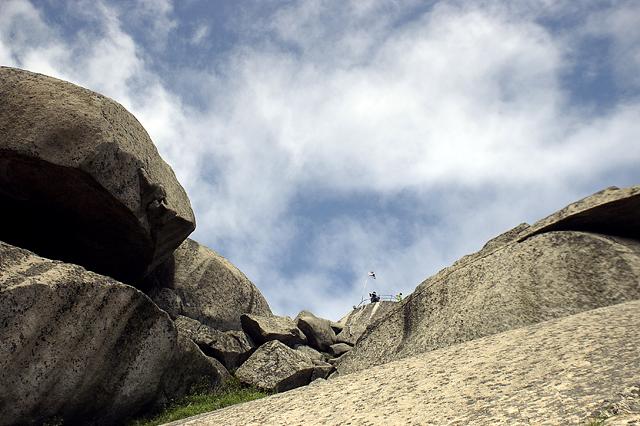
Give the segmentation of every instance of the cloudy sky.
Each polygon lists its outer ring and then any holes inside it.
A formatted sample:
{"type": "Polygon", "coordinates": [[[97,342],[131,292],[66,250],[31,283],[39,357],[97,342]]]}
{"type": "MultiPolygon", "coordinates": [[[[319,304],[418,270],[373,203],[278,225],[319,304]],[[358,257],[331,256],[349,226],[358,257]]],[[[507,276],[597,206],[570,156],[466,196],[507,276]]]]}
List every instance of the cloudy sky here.
{"type": "Polygon", "coordinates": [[[640,182],[640,1],[485,0],[469,1],[335,0],[295,1],[283,0],[149,0],[127,1],[87,0],[0,0],[0,63],[52,75],[105,94],[123,104],[141,121],[189,194],[198,222],[193,238],[228,257],[260,288],[276,314],[293,315],[305,308],[332,319],[339,318],[368,291],[408,294],[424,279],[521,221],[531,223],[571,202],[610,185],[629,186],[640,182]],[[379,277],[362,288],[369,270],[379,277]]]}

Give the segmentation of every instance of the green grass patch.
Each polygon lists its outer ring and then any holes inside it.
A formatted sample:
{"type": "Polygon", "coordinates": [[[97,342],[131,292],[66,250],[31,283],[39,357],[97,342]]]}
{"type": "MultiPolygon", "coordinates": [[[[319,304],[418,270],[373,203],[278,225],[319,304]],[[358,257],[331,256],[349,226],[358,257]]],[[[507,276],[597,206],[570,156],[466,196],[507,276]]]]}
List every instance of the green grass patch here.
{"type": "Polygon", "coordinates": [[[153,416],[135,420],[129,423],[129,426],[155,426],[207,412],[244,402],[261,398],[269,395],[254,388],[242,386],[236,379],[232,379],[220,388],[212,391],[199,391],[191,394],[175,402],[170,404],[161,412],[153,416]]]}

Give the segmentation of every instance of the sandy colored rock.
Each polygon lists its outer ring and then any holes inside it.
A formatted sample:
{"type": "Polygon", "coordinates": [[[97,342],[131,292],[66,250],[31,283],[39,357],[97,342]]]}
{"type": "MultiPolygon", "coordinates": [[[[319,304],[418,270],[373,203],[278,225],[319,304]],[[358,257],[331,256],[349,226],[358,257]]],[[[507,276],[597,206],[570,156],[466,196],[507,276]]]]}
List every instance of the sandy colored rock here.
{"type": "Polygon", "coordinates": [[[98,275],[78,266],[41,258],[28,251],[0,242],[0,380],[0,425],[19,424],[40,424],[53,417],[63,418],[65,424],[114,424],[126,417],[168,400],[182,396],[191,386],[205,382],[213,387],[224,379],[224,372],[204,356],[194,344],[179,336],[169,316],[140,291],[107,277],[98,275]]]}
{"type": "Polygon", "coordinates": [[[312,313],[308,311],[301,311],[296,317],[295,322],[297,326],[306,336],[310,346],[311,346],[318,350],[325,352],[329,352],[332,344],[336,343],[336,336],[334,331],[331,326],[331,321],[316,316],[312,313]]]}
{"type": "Polygon", "coordinates": [[[168,257],[171,253],[195,228],[195,220],[187,196],[170,167],[163,161],[144,128],[126,109],[113,100],[70,83],[42,75],[8,67],[0,67],[0,196],[0,203],[3,207],[3,219],[0,225],[0,240],[31,250],[43,256],[81,265],[93,271],[132,283],[148,273],[168,257]]]}
{"type": "Polygon", "coordinates": [[[271,340],[277,340],[289,346],[301,345],[307,343],[307,338],[295,324],[291,318],[287,317],[268,315],[243,314],[240,319],[242,328],[256,343],[261,344],[271,340]]]}
{"type": "Polygon", "coordinates": [[[599,309],[518,329],[433,351],[397,361],[309,386],[172,423],[172,425],[323,425],[470,425],[511,425],[515,424],[556,425],[582,424],[607,401],[618,401],[625,390],[638,384],[638,368],[640,364],[640,302],[636,301],[599,309]]]}
{"type": "Polygon", "coordinates": [[[362,306],[351,311],[340,320],[339,324],[343,325],[342,330],[336,335],[336,341],[354,346],[357,341],[367,328],[381,318],[385,316],[396,306],[397,302],[387,301],[380,301],[362,306]]]}
{"type": "Polygon", "coordinates": [[[335,371],[335,367],[328,363],[324,363],[320,364],[316,364],[310,379],[312,382],[318,379],[327,379],[328,376],[335,371]]]}
{"type": "Polygon", "coordinates": [[[212,328],[200,323],[199,321],[183,316],[178,316],[174,321],[176,328],[195,343],[207,356],[212,357],[221,362],[228,370],[235,371],[242,363],[246,361],[251,354],[255,349],[254,343],[246,336],[244,332],[234,330],[223,332],[212,328]]]}
{"type": "Polygon", "coordinates": [[[177,339],[177,349],[174,353],[173,360],[170,368],[167,368],[162,378],[163,393],[161,397],[157,402],[164,404],[169,403],[177,397],[188,394],[192,389],[213,388],[229,380],[231,376],[226,367],[216,359],[205,355],[195,343],[185,334],[178,330],[177,339]]]}
{"type": "Polygon", "coordinates": [[[242,382],[270,392],[274,391],[281,392],[308,384],[316,367],[308,357],[276,340],[266,343],[258,348],[236,372],[236,377],[242,382]]]}
{"type": "Polygon", "coordinates": [[[330,346],[330,353],[335,357],[339,357],[344,354],[352,350],[352,346],[345,343],[336,343],[336,344],[330,346]]]}
{"type": "Polygon", "coordinates": [[[640,298],[640,241],[575,231],[559,231],[535,235],[520,243],[512,241],[482,256],[470,256],[471,261],[462,262],[428,279],[384,318],[366,331],[351,352],[342,357],[336,368],[343,374],[394,360],[488,335],[600,307],[640,298]]]}
{"type": "Polygon", "coordinates": [[[151,289],[148,294],[157,304],[174,318],[180,315],[195,319],[208,326],[221,331],[234,330],[241,330],[240,316],[245,313],[263,315],[271,315],[271,311],[265,299],[255,285],[237,268],[226,259],[214,251],[188,238],[176,250],[169,259],[154,271],[146,280],[146,287],[151,289]]]}
{"type": "Polygon", "coordinates": [[[640,195],[640,185],[627,188],[610,187],[569,205],[561,210],[537,222],[524,232],[519,235],[518,240],[522,241],[530,236],[544,232],[563,230],[585,231],[604,234],[621,236],[636,239],[640,239],[640,195]]]}
{"type": "Polygon", "coordinates": [[[308,357],[317,365],[318,363],[322,364],[326,363],[326,356],[322,353],[311,347],[306,345],[297,345],[293,348],[300,352],[308,357]]]}

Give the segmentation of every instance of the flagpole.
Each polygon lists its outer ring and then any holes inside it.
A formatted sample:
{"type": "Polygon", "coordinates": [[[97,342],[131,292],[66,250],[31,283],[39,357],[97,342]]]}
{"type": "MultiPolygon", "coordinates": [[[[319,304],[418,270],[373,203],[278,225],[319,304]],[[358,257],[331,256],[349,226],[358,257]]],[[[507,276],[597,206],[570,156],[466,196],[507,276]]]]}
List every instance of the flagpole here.
{"type": "Polygon", "coordinates": [[[364,301],[365,297],[365,295],[364,297],[366,285],[368,281],[368,276],[366,277],[364,281],[362,291],[362,297],[361,302],[364,301]]]}

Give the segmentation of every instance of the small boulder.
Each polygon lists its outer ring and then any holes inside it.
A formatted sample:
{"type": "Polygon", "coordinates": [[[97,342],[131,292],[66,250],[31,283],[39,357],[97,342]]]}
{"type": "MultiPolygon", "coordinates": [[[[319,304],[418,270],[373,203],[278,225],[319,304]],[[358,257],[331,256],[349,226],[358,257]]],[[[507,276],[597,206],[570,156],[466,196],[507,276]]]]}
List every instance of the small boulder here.
{"type": "Polygon", "coordinates": [[[203,324],[196,320],[182,316],[178,316],[174,321],[178,330],[183,333],[195,343],[205,354],[218,360],[229,370],[233,371],[239,367],[253,352],[255,348],[253,344],[242,331],[228,331],[224,332],[216,330],[203,324]]]}
{"type": "Polygon", "coordinates": [[[338,322],[331,321],[330,324],[331,327],[336,335],[342,331],[345,325],[338,322]]]}
{"type": "Polygon", "coordinates": [[[236,372],[236,377],[242,382],[269,392],[281,392],[303,386],[308,384],[316,367],[308,357],[276,340],[272,340],[266,343],[256,350],[249,358],[236,372]]]}
{"type": "Polygon", "coordinates": [[[145,281],[144,286],[151,298],[174,318],[180,315],[195,319],[208,326],[220,331],[241,330],[240,316],[245,313],[264,315],[271,315],[271,311],[265,299],[253,283],[237,268],[226,259],[214,251],[188,238],[175,251],[168,260],[158,267],[145,281]]]}
{"type": "Polygon", "coordinates": [[[306,335],[310,345],[318,350],[327,352],[330,351],[330,346],[336,342],[336,336],[334,331],[331,326],[331,321],[317,317],[312,313],[308,311],[301,311],[296,318],[296,325],[306,335]]]}
{"type": "Polygon", "coordinates": [[[243,330],[258,344],[262,344],[272,340],[277,340],[289,346],[300,345],[307,343],[307,338],[289,317],[259,315],[251,314],[243,314],[240,318],[243,330]]]}
{"type": "Polygon", "coordinates": [[[324,363],[321,365],[316,365],[313,371],[311,378],[312,382],[317,379],[327,379],[331,373],[335,372],[335,367],[328,363],[324,363]]]}
{"type": "Polygon", "coordinates": [[[330,346],[330,350],[331,354],[335,357],[339,357],[344,354],[352,350],[352,346],[349,345],[345,343],[337,343],[335,344],[330,346]]]}
{"type": "Polygon", "coordinates": [[[339,343],[345,343],[354,346],[359,338],[366,329],[366,327],[361,329],[357,329],[356,327],[347,325],[343,329],[336,337],[336,341],[339,343]]]}
{"type": "Polygon", "coordinates": [[[315,364],[321,363],[325,363],[327,358],[324,354],[316,350],[309,346],[305,345],[295,345],[294,349],[309,357],[315,364]]]}

